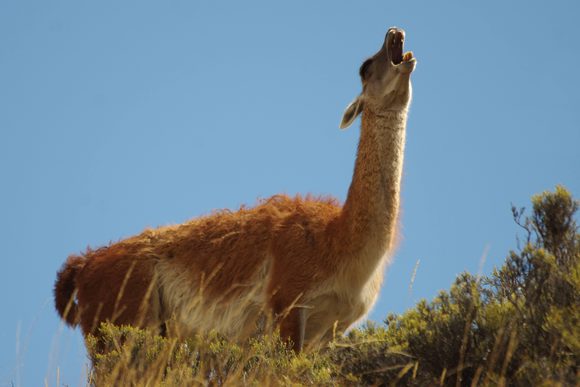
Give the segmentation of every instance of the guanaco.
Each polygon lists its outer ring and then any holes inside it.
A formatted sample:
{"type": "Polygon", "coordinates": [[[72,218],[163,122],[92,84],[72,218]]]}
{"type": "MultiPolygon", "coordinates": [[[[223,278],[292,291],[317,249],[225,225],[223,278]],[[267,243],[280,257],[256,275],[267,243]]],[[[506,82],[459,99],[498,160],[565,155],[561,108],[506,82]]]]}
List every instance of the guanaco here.
{"type": "Polygon", "coordinates": [[[412,52],[403,53],[405,32],[398,28],[390,28],[379,51],[364,62],[360,68],[362,91],[345,110],[340,127],[345,129],[361,114],[361,130],[353,177],[344,206],[331,198],[277,195],[261,201],[253,208],[243,207],[237,211],[221,211],[177,225],[147,230],[138,235],[107,246],[69,257],[58,274],[54,290],[56,309],[70,326],[80,325],[84,334],[96,333],[100,323],[105,321],[159,330],[168,335],[185,336],[214,329],[235,340],[242,340],[255,332],[262,316],[269,315],[275,320],[282,337],[289,339],[296,350],[331,339],[333,334],[343,331],[366,315],[376,301],[382,283],[385,266],[391,259],[396,237],[399,209],[407,114],[411,98],[410,77],[417,63],[412,52]]]}

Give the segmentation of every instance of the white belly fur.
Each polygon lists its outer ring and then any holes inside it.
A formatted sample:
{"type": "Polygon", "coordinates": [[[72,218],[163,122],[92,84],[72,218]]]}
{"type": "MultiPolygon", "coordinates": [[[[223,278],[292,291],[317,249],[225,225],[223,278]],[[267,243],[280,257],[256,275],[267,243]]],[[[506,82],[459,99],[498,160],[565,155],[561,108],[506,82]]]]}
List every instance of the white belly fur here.
{"type": "Polygon", "coordinates": [[[234,340],[243,339],[256,332],[256,322],[263,312],[265,300],[266,277],[268,272],[268,267],[266,263],[247,284],[232,284],[232,286],[243,286],[246,290],[237,296],[224,300],[206,297],[204,293],[203,284],[192,283],[191,276],[183,273],[183,271],[168,264],[160,263],[159,272],[160,281],[163,292],[163,307],[166,312],[170,327],[181,337],[189,337],[197,333],[207,333],[214,330],[234,340]]]}

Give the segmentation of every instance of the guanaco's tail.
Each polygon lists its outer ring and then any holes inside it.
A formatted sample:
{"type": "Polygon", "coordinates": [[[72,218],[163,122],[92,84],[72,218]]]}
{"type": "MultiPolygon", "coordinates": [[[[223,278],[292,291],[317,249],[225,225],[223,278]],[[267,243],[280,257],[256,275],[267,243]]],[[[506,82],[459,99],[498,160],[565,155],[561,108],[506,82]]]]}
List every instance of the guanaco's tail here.
{"type": "Polygon", "coordinates": [[[75,326],[79,323],[78,306],[75,299],[76,291],[76,277],[78,273],[84,266],[86,261],[83,257],[77,256],[70,256],[57,274],[57,278],[54,289],[55,303],[56,309],[63,320],[71,326],[75,326]]]}

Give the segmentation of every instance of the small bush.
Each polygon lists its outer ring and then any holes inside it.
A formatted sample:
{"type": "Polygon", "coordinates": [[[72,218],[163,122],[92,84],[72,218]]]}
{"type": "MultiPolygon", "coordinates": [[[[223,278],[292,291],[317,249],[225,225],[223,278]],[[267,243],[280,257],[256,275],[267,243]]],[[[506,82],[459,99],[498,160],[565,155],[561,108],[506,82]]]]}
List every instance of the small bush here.
{"type": "Polygon", "coordinates": [[[90,379],[91,384],[102,386],[122,385],[175,386],[204,384],[219,385],[262,385],[333,384],[335,379],[331,376],[337,372],[327,357],[314,353],[296,355],[277,334],[253,338],[243,345],[229,342],[215,333],[204,336],[199,335],[185,341],[163,338],[148,331],[126,326],[119,327],[109,324],[101,324],[99,340],[93,337],[87,338],[87,344],[92,357],[93,369],[90,379]]]}

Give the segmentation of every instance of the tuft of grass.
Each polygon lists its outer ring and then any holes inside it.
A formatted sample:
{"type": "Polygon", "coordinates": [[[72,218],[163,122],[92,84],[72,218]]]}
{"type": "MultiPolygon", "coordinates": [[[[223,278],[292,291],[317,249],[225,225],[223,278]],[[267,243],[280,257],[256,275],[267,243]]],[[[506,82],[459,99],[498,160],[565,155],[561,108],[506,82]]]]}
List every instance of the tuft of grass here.
{"type": "Polygon", "coordinates": [[[322,385],[335,383],[337,371],[335,364],[331,363],[329,357],[318,352],[295,354],[277,334],[267,335],[253,338],[242,344],[230,342],[215,332],[205,335],[198,335],[184,341],[159,337],[148,331],[127,326],[120,327],[105,323],[100,326],[99,339],[89,336],[87,343],[93,365],[93,369],[88,383],[99,386],[120,385],[152,386],[211,385],[298,385],[311,384],[322,385]]]}
{"type": "Polygon", "coordinates": [[[489,276],[474,276],[468,273],[460,274],[447,292],[443,291],[430,302],[422,300],[412,309],[400,315],[390,314],[382,324],[368,323],[336,339],[321,349],[296,355],[277,334],[257,336],[243,343],[233,343],[214,332],[180,341],[160,337],[140,329],[102,324],[99,339],[88,337],[87,343],[93,367],[87,383],[97,386],[124,385],[138,386],[227,385],[299,385],[512,386],[548,385],[565,386],[580,385],[580,236],[575,218],[579,203],[560,185],[555,191],[534,196],[532,213],[526,217],[524,209],[512,209],[515,222],[524,230],[523,246],[509,253],[503,266],[494,270],[489,276]]]}

